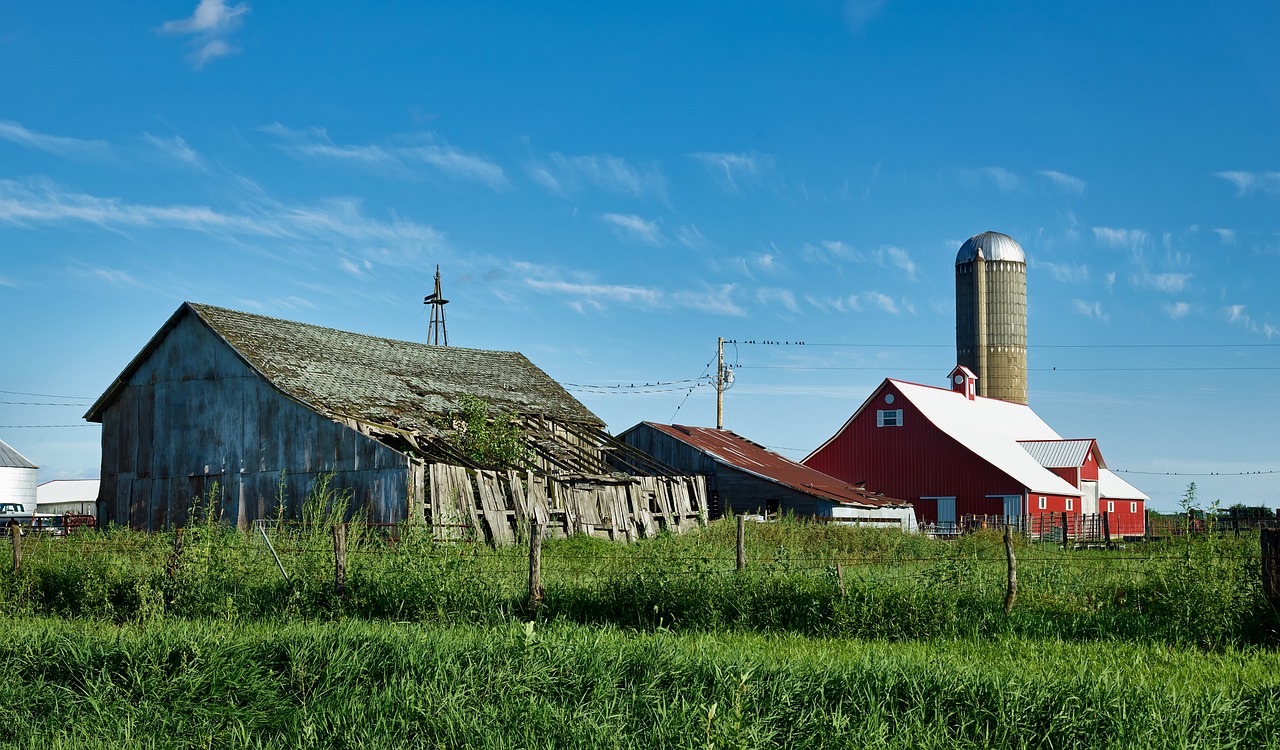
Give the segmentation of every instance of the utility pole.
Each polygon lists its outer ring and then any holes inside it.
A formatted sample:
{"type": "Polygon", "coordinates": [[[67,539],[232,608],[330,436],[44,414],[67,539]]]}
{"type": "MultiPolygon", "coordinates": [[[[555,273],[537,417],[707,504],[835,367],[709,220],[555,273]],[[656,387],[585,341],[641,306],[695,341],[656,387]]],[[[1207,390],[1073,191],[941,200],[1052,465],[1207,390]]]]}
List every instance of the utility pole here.
{"type": "Polygon", "coordinates": [[[724,385],[724,354],[723,347],[724,341],[723,337],[718,337],[718,359],[716,379],[717,401],[716,424],[716,430],[723,430],[724,385]]]}

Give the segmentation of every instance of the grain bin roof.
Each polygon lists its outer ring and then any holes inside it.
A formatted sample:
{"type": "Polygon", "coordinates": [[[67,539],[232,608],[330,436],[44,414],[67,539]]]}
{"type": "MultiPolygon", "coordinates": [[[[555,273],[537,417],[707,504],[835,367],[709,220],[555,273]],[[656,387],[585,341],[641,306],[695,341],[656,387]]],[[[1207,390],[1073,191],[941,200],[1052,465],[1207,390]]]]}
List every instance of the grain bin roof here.
{"type": "Polygon", "coordinates": [[[184,315],[193,314],[267,380],[285,393],[325,413],[406,428],[428,425],[436,416],[455,409],[465,394],[484,398],[498,411],[525,414],[542,414],[555,419],[603,426],[603,422],[544,372],[519,353],[436,346],[370,336],[200,304],[184,303],[85,416],[91,421],[100,421],[103,408],[114,393],[184,315]]]}
{"type": "Polygon", "coordinates": [[[973,261],[980,251],[983,255],[985,261],[1007,261],[1025,263],[1025,254],[1021,246],[1011,237],[1002,233],[991,231],[987,231],[974,236],[963,243],[957,254],[956,262],[957,266],[973,261]]]}

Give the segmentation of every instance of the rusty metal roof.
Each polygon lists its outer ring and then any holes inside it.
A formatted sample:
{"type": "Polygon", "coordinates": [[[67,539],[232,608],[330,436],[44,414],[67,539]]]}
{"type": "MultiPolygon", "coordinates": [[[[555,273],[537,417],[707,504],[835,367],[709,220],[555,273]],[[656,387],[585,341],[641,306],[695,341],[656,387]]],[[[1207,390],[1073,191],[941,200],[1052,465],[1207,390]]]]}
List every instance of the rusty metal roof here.
{"type": "Polygon", "coordinates": [[[376,337],[199,304],[185,303],[85,416],[91,421],[100,421],[102,409],[113,394],[185,314],[194,314],[268,381],[287,394],[331,416],[349,417],[408,430],[427,428],[436,417],[457,408],[462,395],[483,397],[497,411],[521,414],[539,414],[554,419],[603,427],[604,423],[560,385],[520,353],[437,346],[376,337]]]}
{"type": "Polygon", "coordinates": [[[804,493],[842,504],[867,507],[908,506],[909,503],[868,490],[863,483],[851,484],[786,458],[728,430],[678,425],[668,425],[645,422],[650,427],[702,451],[720,463],[804,493]]]}

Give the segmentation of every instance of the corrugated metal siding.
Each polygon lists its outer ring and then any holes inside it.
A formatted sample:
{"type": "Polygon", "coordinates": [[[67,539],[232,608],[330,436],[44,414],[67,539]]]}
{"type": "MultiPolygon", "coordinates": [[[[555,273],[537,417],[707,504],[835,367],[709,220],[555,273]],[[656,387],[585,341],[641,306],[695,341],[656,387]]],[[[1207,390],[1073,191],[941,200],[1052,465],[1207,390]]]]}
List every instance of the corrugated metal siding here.
{"type": "Polygon", "coordinates": [[[315,479],[333,472],[332,488],[351,491],[352,508],[362,508],[373,522],[394,522],[405,518],[408,457],[314,412],[270,387],[222,342],[195,319],[182,320],[116,394],[103,413],[102,522],[152,529],[185,524],[194,501],[217,486],[216,501],[223,519],[243,527],[252,519],[273,516],[277,510],[281,476],[284,471],[286,513],[296,516],[315,479]]]}
{"type": "Polygon", "coordinates": [[[862,412],[840,433],[804,461],[805,465],[849,482],[866,482],[869,489],[916,504],[920,520],[935,520],[920,510],[927,505],[915,502],[924,497],[956,496],[956,514],[1002,514],[1004,501],[987,495],[1023,495],[1025,487],[935,427],[888,381],[876,393],[862,412]],[[877,428],[876,423],[876,405],[881,404],[886,393],[895,393],[893,408],[903,408],[904,426],[877,428]]]}
{"type": "Polygon", "coordinates": [[[1090,454],[1094,441],[1090,439],[1068,439],[1055,441],[1038,440],[1028,441],[1019,441],[1020,445],[1045,468],[1077,468],[1084,464],[1086,456],[1090,454]]]}

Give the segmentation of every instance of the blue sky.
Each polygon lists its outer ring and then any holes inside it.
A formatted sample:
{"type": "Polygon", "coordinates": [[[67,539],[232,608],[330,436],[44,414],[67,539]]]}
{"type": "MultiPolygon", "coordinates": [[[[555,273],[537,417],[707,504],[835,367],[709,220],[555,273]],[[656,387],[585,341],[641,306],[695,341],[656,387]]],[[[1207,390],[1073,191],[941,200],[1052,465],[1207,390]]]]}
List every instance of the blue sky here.
{"type": "Polygon", "coordinates": [[[806,342],[802,345],[728,345],[737,380],[726,395],[726,426],[797,459],[829,437],[886,376],[941,386],[954,362],[954,254],[965,238],[988,229],[1013,235],[1028,253],[1030,405],[1064,437],[1097,437],[1107,463],[1169,510],[1194,480],[1204,501],[1280,504],[1280,299],[1280,4],[1232,1],[1185,8],[1153,3],[949,3],[891,0],[700,3],[238,3],[152,0],[121,4],[6,3],[0,11],[0,287],[4,358],[0,358],[0,437],[41,466],[41,480],[98,474],[99,430],[80,416],[184,299],[393,338],[425,341],[432,272],[442,265],[451,344],[523,351],[619,431],[641,420],[714,425],[714,388],[686,383],[711,372],[717,339],[806,342]]]}

